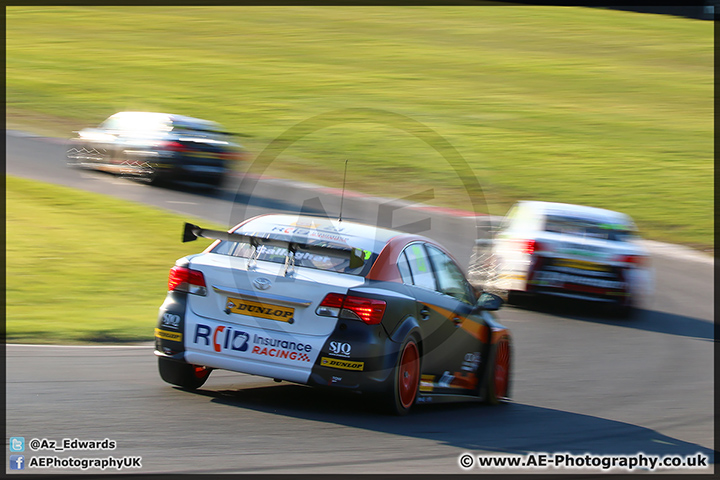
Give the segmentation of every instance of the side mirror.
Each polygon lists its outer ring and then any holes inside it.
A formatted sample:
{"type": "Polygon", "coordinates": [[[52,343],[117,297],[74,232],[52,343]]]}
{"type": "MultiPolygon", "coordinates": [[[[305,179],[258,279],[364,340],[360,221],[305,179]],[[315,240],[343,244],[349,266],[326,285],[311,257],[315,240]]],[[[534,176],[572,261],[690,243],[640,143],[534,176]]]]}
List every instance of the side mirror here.
{"type": "Polygon", "coordinates": [[[499,310],[503,303],[502,298],[497,295],[490,293],[485,292],[481,294],[477,302],[476,307],[482,310],[492,311],[499,310]]]}

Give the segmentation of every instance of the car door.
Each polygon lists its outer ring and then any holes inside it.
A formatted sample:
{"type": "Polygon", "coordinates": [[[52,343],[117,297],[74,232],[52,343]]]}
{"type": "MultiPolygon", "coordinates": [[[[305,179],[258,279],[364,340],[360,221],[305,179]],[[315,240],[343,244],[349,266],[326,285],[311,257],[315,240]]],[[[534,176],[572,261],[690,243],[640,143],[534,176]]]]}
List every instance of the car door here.
{"type": "Polygon", "coordinates": [[[467,393],[463,390],[473,390],[477,384],[477,372],[483,352],[482,336],[486,330],[482,318],[473,314],[475,301],[472,289],[459,268],[452,259],[438,248],[421,242],[417,242],[407,246],[400,258],[399,263],[404,282],[410,285],[418,305],[420,327],[423,335],[423,351],[421,391],[441,393],[467,393]],[[408,267],[402,266],[405,261],[408,267]]]}
{"type": "Polygon", "coordinates": [[[128,128],[129,121],[126,115],[119,115],[117,114],[110,117],[97,128],[102,132],[101,139],[101,146],[106,153],[102,163],[117,163],[118,151],[123,140],[123,130],[128,128]]]}

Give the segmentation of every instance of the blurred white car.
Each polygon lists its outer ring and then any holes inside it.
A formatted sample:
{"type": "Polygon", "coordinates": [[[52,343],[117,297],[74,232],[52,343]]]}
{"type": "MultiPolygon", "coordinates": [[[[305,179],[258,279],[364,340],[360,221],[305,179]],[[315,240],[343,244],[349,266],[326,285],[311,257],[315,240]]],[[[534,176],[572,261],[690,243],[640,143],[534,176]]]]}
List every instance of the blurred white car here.
{"type": "Polygon", "coordinates": [[[154,112],[119,112],[112,115],[96,128],[88,128],[78,131],[78,136],[69,140],[67,154],[67,164],[72,167],[99,170],[115,174],[130,175],[145,179],[152,183],[187,181],[204,184],[213,187],[220,187],[225,179],[233,170],[232,162],[245,159],[245,152],[242,146],[232,141],[232,135],[219,124],[212,121],[180,115],[154,112]]]}
{"type": "Polygon", "coordinates": [[[558,296],[610,304],[619,316],[629,316],[642,298],[649,296],[653,288],[653,278],[648,251],[638,242],[637,229],[631,218],[623,213],[587,206],[536,201],[520,201],[511,208],[499,227],[491,250],[496,271],[491,286],[506,293],[511,304],[520,292],[558,296]]]}

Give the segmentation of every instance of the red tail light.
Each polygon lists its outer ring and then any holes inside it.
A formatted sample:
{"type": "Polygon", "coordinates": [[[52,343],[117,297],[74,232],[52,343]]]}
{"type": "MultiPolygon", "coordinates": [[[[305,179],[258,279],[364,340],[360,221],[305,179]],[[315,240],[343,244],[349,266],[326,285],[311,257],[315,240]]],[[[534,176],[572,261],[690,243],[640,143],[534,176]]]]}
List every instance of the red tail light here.
{"type": "Polygon", "coordinates": [[[521,241],[520,248],[522,253],[531,255],[537,251],[541,250],[541,245],[534,239],[527,240],[521,241]]]}
{"type": "Polygon", "coordinates": [[[179,142],[175,141],[168,141],[170,142],[165,142],[161,144],[161,147],[167,150],[178,152],[183,152],[189,150],[186,146],[179,142]]]}
{"type": "Polygon", "coordinates": [[[323,316],[327,316],[338,317],[348,319],[360,320],[369,325],[376,325],[381,322],[386,308],[386,301],[355,296],[332,293],[328,293],[316,310],[316,314],[323,316]]]}
{"type": "Polygon", "coordinates": [[[534,239],[529,240],[518,240],[518,247],[522,253],[525,253],[529,255],[539,252],[545,249],[543,244],[534,239]]]}
{"type": "Polygon", "coordinates": [[[359,317],[365,323],[371,325],[375,325],[381,322],[386,306],[386,301],[353,296],[347,296],[343,303],[343,309],[341,312],[341,317],[346,318],[346,311],[350,311],[359,317]]]}
{"type": "Polygon", "coordinates": [[[646,261],[646,257],[639,255],[624,255],[620,256],[618,260],[619,262],[631,264],[631,266],[635,266],[639,267],[643,265],[646,261]]]}
{"type": "Polygon", "coordinates": [[[206,286],[203,273],[199,271],[189,269],[185,267],[175,266],[170,269],[168,281],[168,291],[177,291],[190,293],[200,295],[206,295],[206,286]]]}
{"type": "Polygon", "coordinates": [[[323,300],[320,305],[321,306],[333,308],[342,308],[342,304],[344,299],[345,299],[345,295],[340,294],[336,293],[329,293],[323,300]]]}

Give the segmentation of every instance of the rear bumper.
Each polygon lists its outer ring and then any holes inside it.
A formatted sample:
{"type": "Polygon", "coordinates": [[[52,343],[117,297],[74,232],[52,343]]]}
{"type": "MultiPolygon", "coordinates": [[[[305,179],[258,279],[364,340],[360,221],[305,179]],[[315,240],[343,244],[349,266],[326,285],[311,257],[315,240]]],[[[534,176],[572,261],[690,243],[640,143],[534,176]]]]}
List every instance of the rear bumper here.
{"type": "Polygon", "coordinates": [[[187,363],[206,366],[248,374],[261,376],[269,378],[278,379],[304,384],[308,383],[308,378],[309,372],[306,368],[299,366],[272,364],[268,362],[246,358],[239,359],[228,357],[221,357],[217,355],[194,351],[190,351],[185,353],[184,359],[187,363]]]}
{"type": "Polygon", "coordinates": [[[221,322],[196,315],[187,308],[187,293],[170,292],[160,309],[155,334],[155,355],[175,361],[304,384],[365,392],[381,392],[386,390],[399,354],[399,345],[390,339],[381,325],[370,326],[358,321],[340,320],[329,335],[301,335],[258,329],[230,322],[221,322]]]}
{"type": "Polygon", "coordinates": [[[538,257],[532,263],[529,272],[525,291],[529,293],[541,294],[599,302],[627,304],[630,300],[631,290],[630,279],[626,269],[617,266],[598,264],[589,264],[587,269],[560,267],[556,266],[555,262],[565,260],[552,258],[538,257]]]}
{"type": "Polygon", "coordinates": [[[159,164],[153,166],[155,174],[159,177],[169,181],[189,181],[201,183],[205,183],[217,185],[230,173],[230,170],[224,166],[205,165],[201,165],[177,163],[159,164]]]}
{"type": "Polygon", "coordinates": [[[569,290],[553,290],[548,289],[544,290],[535,290],[530,292],[535,294],[546,295],[566,298],[604,303],[624,303],[624,299],[628,296],[602,296],[579,293],[569,290]]]}

